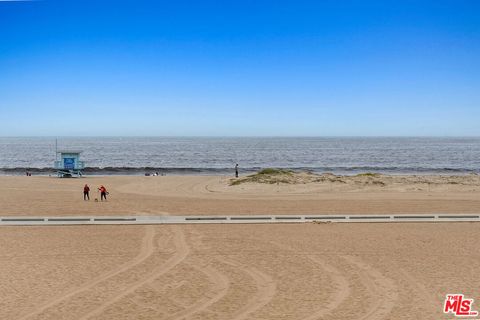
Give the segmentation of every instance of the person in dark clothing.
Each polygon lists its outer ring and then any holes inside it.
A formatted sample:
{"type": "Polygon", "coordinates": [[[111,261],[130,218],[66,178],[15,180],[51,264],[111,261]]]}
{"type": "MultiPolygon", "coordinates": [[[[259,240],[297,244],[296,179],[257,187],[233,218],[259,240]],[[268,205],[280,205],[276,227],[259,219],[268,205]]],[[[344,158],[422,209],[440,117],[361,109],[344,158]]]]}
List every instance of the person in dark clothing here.
{"type": "Polygon", "coordinates": [[[106,202],[107,198],[106,197],[108,193],[106,189],[102,184],[101,186],[98,190],[100,191],[101,195],[101,201],[105,200],[106,202]]]}
{"type": "Polygon", "coordinates": [[[89,187],[86,183],[83,190],[84,201],[89,200],[90,200],[89,195],[90,188],[89,187]]]}
{"type": "Polygon", "coordinates": [[[239,174],[238,171],[238,164],[236,164],[235,167],[235,176],[237,179],[239,174]]]}

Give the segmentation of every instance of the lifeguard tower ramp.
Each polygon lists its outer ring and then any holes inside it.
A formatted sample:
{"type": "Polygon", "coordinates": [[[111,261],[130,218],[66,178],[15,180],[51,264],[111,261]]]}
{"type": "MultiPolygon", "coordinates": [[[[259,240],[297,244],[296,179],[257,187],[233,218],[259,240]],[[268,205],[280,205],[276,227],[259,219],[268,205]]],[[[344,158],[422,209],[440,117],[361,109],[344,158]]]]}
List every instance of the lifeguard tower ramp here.
{"type": "Polygon", "coordinates": [[[85,167],[84,161],[80,161],[80,157],[81,151],[76,151],[64,150],[62,151],[57,151],[57,155],[56,160],[53,167],[57,170],[57,176],[62,178],[71,177],[82,177],[82,171],[85,167]]]}

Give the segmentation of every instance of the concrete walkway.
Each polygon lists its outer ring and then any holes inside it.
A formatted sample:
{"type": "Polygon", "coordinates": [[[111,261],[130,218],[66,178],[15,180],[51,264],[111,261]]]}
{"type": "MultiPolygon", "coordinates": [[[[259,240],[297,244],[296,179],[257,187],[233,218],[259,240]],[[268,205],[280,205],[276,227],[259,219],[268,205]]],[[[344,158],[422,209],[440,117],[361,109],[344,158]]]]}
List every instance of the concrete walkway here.
{"type": "Polygon", "coordinates": [[[151,224],[207,224],[238,223],[242,224],[261,223],[295,223],[318,222],[364,223],[368,222],[379,223],[420,222],[480,222],[480,214],[418,214],[414,215],[410,214],[386,215],[295,215],[239,215],[229,216],[225,215],[203,216],[62,216],[4,216],[0,217],[0,226],[40,226],[63,225],[130,225],[151,224]]]}

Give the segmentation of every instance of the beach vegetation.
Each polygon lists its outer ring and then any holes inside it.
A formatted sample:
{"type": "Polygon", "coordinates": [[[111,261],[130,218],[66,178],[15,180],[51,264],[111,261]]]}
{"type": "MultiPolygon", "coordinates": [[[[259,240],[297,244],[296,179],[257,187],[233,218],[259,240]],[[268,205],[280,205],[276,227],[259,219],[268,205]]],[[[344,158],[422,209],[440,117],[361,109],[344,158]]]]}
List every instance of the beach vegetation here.
{"type": "Polygon", "coordinates": [[[282,174],[288,175],[292,175],[294,171],[286,169],[268,168],[266,168],[261,170],[255,175],[284,175],[282,174]]]}
{"type": "Polygon", "coordinates": [[[229,184],[233,186],[235,185],[239,185],[243,183],[258,183],[271,184],[288,183],[286,184],[292,183],[292,178],[294,174],[294,171],[286,169],[270,168],[265,168],[254,174],[249,175],[238,179],[232,179],[229,184]]]}
{"type": "Polygon", "coordinates": [[[377,173],[365,172],[367,173],[360,173],[355,176],[357,177],[380,177],[381,175],[377,173]]]}

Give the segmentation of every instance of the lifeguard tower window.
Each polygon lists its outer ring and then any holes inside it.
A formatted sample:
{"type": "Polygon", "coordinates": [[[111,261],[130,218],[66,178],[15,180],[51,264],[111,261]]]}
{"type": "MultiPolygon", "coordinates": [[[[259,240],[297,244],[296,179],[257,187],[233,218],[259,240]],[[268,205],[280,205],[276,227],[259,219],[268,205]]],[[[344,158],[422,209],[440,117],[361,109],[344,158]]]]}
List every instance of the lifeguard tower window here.
{"type": "Polygon", "coordinates": [[[66,169],[73,170],[75,167],[75,158],[65,158],[63,159],[64,161],[64,168],[66,169]]]}
{"type": "Polygon", "coordinates": [[[82,177],[82,171],[85,166],[83,161],[80,161],[80,157],[81,151],[57,151],[57,159],[55,162],[54,166],[57,171],[57,177],[82,177]]]}

